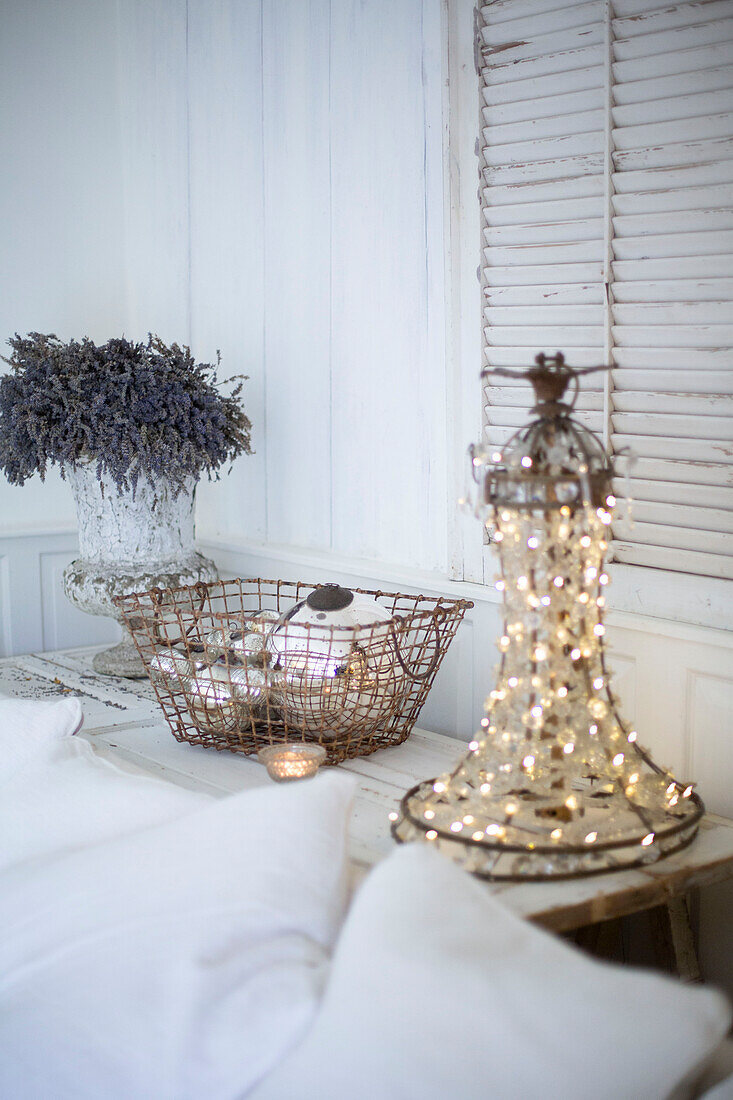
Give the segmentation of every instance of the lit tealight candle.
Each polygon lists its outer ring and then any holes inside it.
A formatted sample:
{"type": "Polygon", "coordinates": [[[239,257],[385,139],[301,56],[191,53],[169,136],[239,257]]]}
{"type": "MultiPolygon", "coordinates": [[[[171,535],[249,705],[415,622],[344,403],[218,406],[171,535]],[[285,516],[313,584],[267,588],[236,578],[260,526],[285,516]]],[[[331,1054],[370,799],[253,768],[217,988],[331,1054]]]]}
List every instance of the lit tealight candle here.
{"type": "Polygon", "coordinates": [[[267,746],[258,751],[258,760],[266,766],[269,775],[274,781],[281,782],[311,777],[316,774],[320,766],[326,759],[326,751],[321,745],[302,743],[287,743],[267,746]]]}

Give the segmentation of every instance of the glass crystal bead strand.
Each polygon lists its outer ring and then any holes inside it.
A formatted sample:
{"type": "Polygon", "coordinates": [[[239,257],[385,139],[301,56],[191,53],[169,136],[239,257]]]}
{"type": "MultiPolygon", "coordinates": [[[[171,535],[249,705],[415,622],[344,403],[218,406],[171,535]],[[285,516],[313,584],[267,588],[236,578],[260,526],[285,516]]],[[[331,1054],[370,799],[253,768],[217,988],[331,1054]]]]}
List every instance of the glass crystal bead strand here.
{"type": "Polygon", "coordinates": [[[618,711],[605,660],[603,616],[608,575],[603,567],[615,500],[612,494],[613,464],[597,438],[571,416],[582,372],[569,369],[560,353],[553,357],[538,356],[535,368],[522,373],[496,372],[529,379],[536,391],[532,420],[509,440],[501,454],[474,446],[470,451],[475,510],[489,528],[501,562],[496,587],[503,593],[504,627],[497,644],[501,656],[496,685],[487,698],[481,728],[453,772],[420,783],[406,794],[391,827],[397,841],[421,840],[437,846],[477,875],[497,880],[569,878],[651,863],[692,842],[705,807],[691,787],[656,765],[618,711]],[[566,403],[565,392],[572,385],[575,397],[566,403]]]}

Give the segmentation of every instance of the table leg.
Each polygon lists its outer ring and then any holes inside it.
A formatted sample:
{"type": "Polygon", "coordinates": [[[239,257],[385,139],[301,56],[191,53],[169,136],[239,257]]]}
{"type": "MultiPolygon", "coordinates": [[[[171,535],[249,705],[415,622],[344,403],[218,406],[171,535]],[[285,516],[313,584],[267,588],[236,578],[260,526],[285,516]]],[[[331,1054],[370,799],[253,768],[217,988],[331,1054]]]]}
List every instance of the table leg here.
{"type": "Polygon", "coordinates": [[[658,965],[676,974],[683,982],[693,983],[702,981],[689,915],[686,897],[678,897],[669,900],[665,905],[661,905],[649,910],[649,918],[651,926],[654,951],[658,965]]]}
{"type": "Polygon", "coordinates": [[[670,900],[667,905],[677,972],[682,981],[689,983],[701,982],[702,980],[694,937],[690,921],[688,902],[686,897],[682,896],[670,900]]]}

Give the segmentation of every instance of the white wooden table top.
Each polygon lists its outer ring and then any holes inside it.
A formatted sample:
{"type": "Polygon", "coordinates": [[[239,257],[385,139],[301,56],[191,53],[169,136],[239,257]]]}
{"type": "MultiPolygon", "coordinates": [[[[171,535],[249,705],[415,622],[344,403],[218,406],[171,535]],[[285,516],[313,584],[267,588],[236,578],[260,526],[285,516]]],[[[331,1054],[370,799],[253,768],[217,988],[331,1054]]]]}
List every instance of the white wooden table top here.
{"type": "MultiPolygon", "coordinates": [[[[0,695],[31,698],[80,695],[85,717],[82,733],[99,753],[123,765],[217,797],[271,782],[263,766],[255,758],[179,743],[172,736],[148,682],[101,677],[91,667],[95,647],[8,658],[0,661],[0,695]]],[[[688,849],[646,868],[557,883],[488,884],[514,911],[558,932],[647,908],[693,889],[733,876],[733,821],[709,815],[702,823],[699,836],[688,849]]],[[[416,728],[406,743],[339,765],[359,780],[350,829],[351,856],[356,880],[394,848],[387,814],[396,809],[404,792],[419,780],[448,770],[466,750],[464,742],[416,728]]]]}

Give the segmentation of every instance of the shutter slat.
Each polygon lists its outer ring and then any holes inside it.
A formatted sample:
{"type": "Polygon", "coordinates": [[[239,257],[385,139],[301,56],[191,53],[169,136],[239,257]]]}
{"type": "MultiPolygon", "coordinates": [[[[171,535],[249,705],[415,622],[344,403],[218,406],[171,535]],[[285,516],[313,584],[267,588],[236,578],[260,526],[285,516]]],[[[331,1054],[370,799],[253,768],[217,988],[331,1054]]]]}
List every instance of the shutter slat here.
{"type": "Polygon", "coordinates": [[[604,215],[602,195],[582,198],[568,199],[559,199],[538,203],[509,203],[502,206],[487,206],[486,211],[486,224],[491,227],[497,226],[536,225],[563,223],[567,224],[571,220],[585,220],[592,218],[601,223],[604,215]]]}
{"type": "Polygon", "coordinates": [[[613,542],[612,547],[613,560],[623,563],[661,569],[671,570],[726,579],[733,579],[733,559],[705,551],[701,552],[688,551],[657,546],[647,546],[637,543],[613,542]]]}
{"type": "MultiPolygon", "coordinates": [[[[577,30],[558,36],[558,46],[565,45],[566,49],[547,55],[537,55],[537,42],[523,43],[500,53],[501,63],[489,68],[488,85],[493,86],[536,78],[559,72],[570,72],[577,69],[583,70],[600,63],[602,59],[602,31],[588,31],[588,38],[584,38],[582,33],[577,30]]],[[[481,52],[487,62],[491,60],[492,50],[497,51],[498,47],[482,47],[481,52]]]]}
{"type": "Polygon", "coordinates": [[[711,67],[729,65],[733,60],[733,42],[726,40],[718,42],[708,43],[697,48],[684,49],[677,52],[661,52],[653,56],[641,56],[631,59],[615,60],[612,65],[614,84],[621,84],[627,81],[637,81],[666,76],[671,72],[688,73],[711,67]]]}
{"type": "Polygon", "coordinates": [[[506,224],[499,226],[487,226],[484,231],[484,240],[487,245],[496,247],[504,245],[511,246],[533,246],[558,243],[564,244],[581,241],[598,240],[602,237],[602,219],[592,219],[525,224],[506,224]]]}
{"type": "Polygon", "coordinates": [[[669,98],[729,88],[731,84],[731,64],[721,65],[702,70],[630,81],[614,87],[614,101],[617,109],[622,105],[639,103],[646,104],[662,103],[669,98]]]}
{"type": "Polygon", "coordinates": [[[586,3],[580,3],[570,6],[564,5],[549,11],[540,11],[535,4],[531,13],[510,18],[509,24],[496,21],[496,9],[492,6],[488,21],[485,21],[482,30],[482,39],[484,43],[491,45],[503,44],[507,41],[543,35],[565,30],[599,20],[602,14],[602,7],[598,0],[591,0],[586,3]]]}
{"type": "Polygon", "coordinates": [[[664,279],[672,275],[677,278],[729,277],[731,273],[730,256],[725,254],[718,255],[710,254],[699,256],[689,256],[677,258],[672,270],[668,259],[615,260],[613,264],[613,272],[615,284],[625,280],[633,281],[637,280],[645,282],[664,279]]]}
{"type": "MultiPolygon", "coordinates": [[[[679,501],[669,502],[655,502],[646,499],[642,501],[637,500],[632,509],[634,523],[654,524],[660,526],[670,526],[694,529],[698,532],[728,534],[733,534],[733,512],[729,509],[716,509],[688,503],[683,504],[679,501]]],[[[622,538],[628,537],[623,528],[615,523],[614,534],[622,538]]]]}
{"type": "MultiPolygon", "coordinates": [[[[679,236],[693,233],[726,230],[733,230],[733,206],[721,209],[704,209],[654,213],[619,215],[613,218],[614,232],[621,238],[635,238],[663,234],[669,242],[666,254],[675,256],[690,254],[697,255],[697,252],[678,251],[679,245],[679,236]]],[[[687,238],[681,242],[684,249],[687,238]]]]}
{"type": "MultiPolygon", "coordinates": [[[[517,344],[513,346],[493,346],[487,348],[490,365],[498,367],[518,367],[525,368],[532,363],[537,353],[537,345],[521,345],[517,344]]],[[[603,344],[599,341],[598,345],[585,347],[574,347],[572,355],[573,364],[578,367],[599,365],[603,359],[603,344]]]]}
{"type": "Polygon", "coordinates": [[[485,160],[489,168],[524,163],[590,156],[601,153],[603,148],[603,134],[601,130],[592,131],[525,141],[514,144],[493,144],[487,153],[485,160]]]}
{"type": "MultiPolygon", "coordinates": [[[[523,122],[511,121],[500,126],[485,117],[486,127],[482,133],[485,140],[490,139],[491,146],[515,145],[540,139],[549,139],[574,134],[584,134],[591,131],[603,132],[605,121],[605,110],[601,108],[595,110],[586,109],[572,114],[567,112],[547,117],[534,117],[523,122]]],[[[570,150],[573,152],[585,150],[570,150]]],[[[486,108],[483,115],[488,113],[486,108]]]]}
{"type": "MultiPolygon", "coordinates": [[[[481,14],[484,25],[488,24],[513,23],[518,19],[528,17],[532,18],[551,11],[568,9],[568,0],[492,0],[489,4],[481,5],[481,14]]],[[[509,30],[506,35],[512,36],[509,30]]]]}
{"type": "Polygon", "coordinates": [[[622,0],[614,5],[618,17],[612,20],[613,36],[617,39],[627,39],[645,35],[662,30],[681,27],[720,19],[730,14],[729,0],[695,0],[691,3],[683,3],[675,5],[662,5],[649,11],[649,2],[642,2],[633,13],[623,10],[626,3],[622,0]]]}
{"type": "Polygon", "coordinates": [[[733,348],[708,348],[702,349],[685,346],[677,346],[668,348],[650,347],[646,348],[640,347],[634,348],[618,347],[614,349],[614,363],[621,368],[681,369],[690,371],[733,370],[733,348]]]}
{"type": "MultiPolygon", "coordinates": [[[[619,388],[613,395],[614,413],[650,413],[717,417],[724,411],[733,418],[733,395],[729,392],[690,393],[680,390],[670,393],[648,392],[619,388]]],[[[698,378],[687,375],[686,383],[698,385],[698,378]]],[[[731,378],[726,380],[727,387],[731,387],[731,378]]]]}
{"type": "MultiPolygon", "coordinates": [[[[618,63],[641,58],[645,63],[655,56],[672,54],[679,57],[680,52],[691,52],[720,42],[721,24],[717,20],[666,29],[630,37],[623,37],[624,23],[616,20],[614,24],[613,54],[618,63]],[[615,31],[622,31],[619,36],[615,31]]],[[[683,58],[681,71],[685,71],[686,63],[683,58]]]]}
{"type": "Polygon", "coordinates": [[[626,126],[617,125],[614,131],[614,145],[616,150],[630,150],[645,149],[652,144],[656,145],[671,144],[726,137],[731,131],[731,112],[719,110],[714,113],[680,118],[673,118],[669,121],[648,123],[626,126]]]}
{"type": "Polygon", "coordinates": [[[482,188],[482,198],[487,216],[490,208],[503,205],[533,205],[540,202],[550,202],[571,199],[583,199],[588,197],[603,196],[603,180],[589,173],[576,176],[555,181],[536,181],[522,180],[504,185],[494,184],[482,188]]]}
{"type": "Polygon", "coordinates": [[[615,304],[614,316],[618,325],[686,325],[690,324],[719,325],[731,320],[733,313],[730,301],[699,301],[695,302],[678,301],[666,303],[615,304]]]}
{"type": "Polygon", "coordinates": [[[616,467],[619,475],[627,475],[641,481],[658,481],[674,487],[680,484],[697,487],[708,485],[723,488],[733,487],[733,464],[714,462],[708,464],[684,459],[664,459],[640,456],[632,457],[621,454],[616,457],[616,467]]]}
{"type": "Polygon", "coordinates": [[[653,259],[673,256],[681,258],[689,256],[697,258],[710,255],[725,255],[728,259],[727,271],[731,271],[730,258],[733,253],[733,230],[713,230],[699,232],[679,233],[674,243],[668,234],[639,237],[615,237],[613,244],[614,255],[618,260],[653,259]]]}
{"type": "Polygon", "coordinates": [[[597,257],[602,248],[602,240],[540,245],[497,246],[484,250],[484,261],[487,266],[495,264],[502,266],[533,266],[571,264],[591,261],[597,257]]]}
{"type": "Polygon", "coordinates": [[[733,297],[733,278],[702,278],[697,280],[671,278],[647,282],[628,282],[614,284],[614,298],[617,305],[628,303],[647,303],[656,305],[667,302],[678,303],[709,302],[725,302],[730,311],[733,297]]]}
{"type": "MultiPolygon", "coordinates": [[[[598,44],[603,40],[603,26],[597,17],[600,13],[600,5],[578,5],[574,13],[585,21],[581,23],[573,21],[572,25],[562,30],[542,33],[540,26],[524,38],[515,26],[508,28],[511,37],[499,34],[492,36],[485,28],[481,35],[484,40],[481,51],[485,60],[498,59],[498,65],[491,71],[530,60],[544,63],[553,62],[556,56],[598,44]],[[490,43],[486,42],[486,37],[494,37],[497,41],[490,43]]],[[[574,9],[568,9],[569,14],[574,9]]],[[[552,71],[556,71],[554,64],[552,71]]]]}
{"type": "Polygon", "coordinates": [[[586,286],[596,280],[600,284],[603,274],[603,268],[600,260],[592,263],[568,263],[537,265],[528,265],[524,267],[514,267],[490,264],[486,266],[484,272],[484,280],[488,286],[512,287],[538,284],[541,280],[545,280],[545,285],[548,289],[557,284],[567,284],[578,283],[586,286]]]}
{"type": "MultiPolygon", "coordinates": [[[[614,526],[614,536],[621,541],[632,540],[637,543],[658,547],[675,548],[686,550],[710,552],[727,556],[732,542],[728,534],[709,530],[700,530],[677,525],[666,525],[634,521],[633,526],[621,518],[614,526]]],[[[733,567],[733,555],[730,560],[733,567]]]]}
{"type": "MultiPolygon", "coordinates": [[[[544,328],[528,326],[515,327],[505,326],[485,327],[485,336],[489,346],[516,346],[521,339],[532,348],[555,347],[559,336],[562,336],[565,346],[570,348],[588,346],[589,338],[595,331],[595,327],[591,326],[562,327],[561,331],[549,326],[544,328]]],[[[533,356],[527,362],[532,362],[533,356]]],[[[573,356],[573,362],[577,361],[573,356]]]]}
{"type": "Polygon", "coordinates": [[[733,159],[726,158],[716,159],[701,159],[688,165],[671,167],[663,165],[641,171],[624,170],[613,174],[613,186],[615,194],[642,194],[646,192],[658,192],[689,187],[722,184],[730,184],[733,180],[733,159]]]}
{"type": "Polygon", "coordinates": [[[528,73],[513,81],[485,86],[482,91],[482,101],[488,105],[525,104],[524,108],[546,96],[550,98],[568,93],[586,91],[603,86],[603,74],[596,62],[585,68],[581,67],[566,70],[561,68],[554,72],[537,74],[528,73]]]}
{"type": "Polygon", "coordinates": [[[690,415],[613,412],[612,422],[615,433],[637,436],[639,448],[650,436],[666,441],[674,440],[675,454],[684,453],[689,438],[694,435],[696,442],[713,441],[725,446],[733,459],[733,417],[713,415],[695,417],[690,415]]]}
{"type": "MultiPolygon", "coordinates": [[[[685,458],[695,463],[704,463],[733,465],[733,447],[729,441],[724,440],[667,438],[652,436],[636,436],[613,432],[612,443],[616,453],[626,448],[640,458],[657,458],[669,461],[685,458]]],[[[700,483],[705,484],[707,480],[705,470],[699,470],[700,483]]]]}
{"type": "Polygon", "coordinates": [[[562,92],[556,95],[545,93],[541,97],[533,96],[523,99],[500,103],[492,99],[482,105],[482,117],[485,125],[499,127],[507,124],[538,120],[542,119],[551,122],[577,113],[601,110],[605,113],[605,90],[600,82],[591,87],[569,92],[562,92]]]}
{"type": "Polygon", "coordinates": [[[617,347],[642,348],[656,347],[660,349],[677,347],[681,339],[699,349],[708,348],[730,347],[733,343],[733,325],[716,324],[705,326],[660,326],[633,326],[613,325],[614,339],[617,347]]]}
{"type": "Polygon", "coordinates": [[[713,160],[730,160],[733,156],[733,138],[718,138],[704,141],[691,141],[665,144],[642,149],[620,150],[613,153],[614,164],[619,171],[627,171],[695,165],[713,160]]]}
{"type": "MultiPolygon", "coordinates": [[[[527,416],[527,407],[501,406],[492,403],[486,410],[489,424],[500,427],[510,427],[516,430],[526,424],[527,416]]],[[[597,432],[602,430],[602,411],[596,411],[578,410],[575,418],[591,430],[597,432]]]]}
{"type": "MultiPolygon", "coordinates": [[[[487,184],[500,186],[528,182],[565,181],[588,175],[596,175],[603,169],[604,160],[601,153],[539,160],[535,162],[531,161],[522,161],[515,164],[495,165],[487,165],[484,170],[484,178],[487,184]]],[[[563,189],[558,189],[558,195],[563,194],[563,189]]]]}
{"type": "Polygon", "coordinates": [[[485,307],[484,312],[484,321],[491,326],[514,326],[518,328],[523,325],[545,326],[565,326],[569,324],[596,326],[603,325],[604,310],[602,306],[589,305],[581,306],[572,305],[562,306],[541,305],[528,308],[523,306],[485,307]]]}
{"type": "Polygon", "coordinates": [[[505,287],[485,286],[484,291],[485,301],[492,306],[516,306],[567,305],[571,306],[582,305],[602,305],[604,301],[603,291],[599,283],[582,284],[576,283],[549,285],[543,283],[524,286],[513,286],[505,287]]]}
{"type": "MultiPolygon", "coordinates": [[[[487,410],[497,406],[527,409],[534,404],[534,394],[528,383],[520,386],[512,386],[494,385],[491,389],[492,401],[487,410]]],[[[598,389],[581,391],[578,396],[575,407],[582,411],[588,411],[603,412],[603,394],[600,384],[598,389]]]]}
{"type": "Polygon", "coordinates": [[[701,485],[681,482],[672,484],[668,481],[658,481],[629,478],[628,485],[624,478],[616,478],[613,482],[613,492],[621,499],[628,492],[633,502],[633,511],[635,515],[641,502],[656,502],[722,509],[733,514],[733,486],[701,485]]]}
{"type": "Polygon", "coordinates": [[[646,400],[648,396],[664,402],[670,395],[684,399],[691,397],[689,390],[694,387],[696,397],[704,402],[711,394],[714,400],[720,395],[730,393],[733,372],[697,369],[693,366],[689,369],[681,370],[665,367],[659,370],[637,370],[633,368],[613,371],[614,392],[613,397],[614,407],[629,409],[628,403],[636,398],[646,400]]]}
{"type": "MultiPolygon", "coordinates": [[[[686,119],[703,117],[733,111],[733,87],[727,86],[722,89],[707,90],[685,95],[671,95],[662,99],[646,100],[613,107],[612,112],[614,126],[618,128],[664,123],[686,119]]],[[[655,144],[659,139],[656,132],[651,136],[655,144]]],[[[733,71],[729,79],[733,84],[733,71]]]]}
{"type": "Polygon", "coordinates": [[[705,187],[692,187],[667,189],[660,191],[617,193],[612,198],[614,213],[620,215],[654,214],[671,211],[716,209],[730,203],[732,193],[730,184],[705,187]]]}

